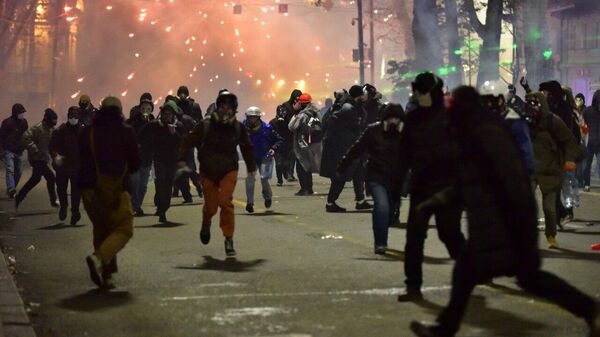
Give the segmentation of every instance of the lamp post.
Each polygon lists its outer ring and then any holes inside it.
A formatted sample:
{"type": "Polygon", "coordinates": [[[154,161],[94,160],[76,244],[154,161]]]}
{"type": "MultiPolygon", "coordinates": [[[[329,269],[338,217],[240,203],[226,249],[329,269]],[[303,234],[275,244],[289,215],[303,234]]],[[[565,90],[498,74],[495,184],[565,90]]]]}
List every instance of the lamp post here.
{"type": "Polygon", "coordinates": [[[362,0],[357,0],[358,16],[358,20],[357,24],[358,28],[358,41],[359,61],[360,85],[365,85],[365,66],[364,43],[363,20],[363,11],[362,0]]]}

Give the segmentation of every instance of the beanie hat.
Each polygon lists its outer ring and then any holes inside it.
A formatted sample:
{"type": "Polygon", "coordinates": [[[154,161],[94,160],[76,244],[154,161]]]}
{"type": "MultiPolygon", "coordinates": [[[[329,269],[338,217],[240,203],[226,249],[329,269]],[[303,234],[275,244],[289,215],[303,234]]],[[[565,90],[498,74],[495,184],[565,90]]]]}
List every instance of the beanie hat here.
{"type": "Polygon", "coordinates": [[[51,120],[58,119],[58,116],[54,110],[50,108],[46,108],[44,112],[44,120],[51,120]]]}
{"type": "Polygon", "coordinates": [[[181,96],[179,95],[184,94],[186,97],[189,96],[189,88],[188,90],[187,86],[181,86],[178,88],[177,95],[177,96],[181,96]]]}
{"type": "Polygon", "coordinates": [[[115,107],[118,108],[119,111],[122,112],[122,105],[120,100],[116,97],[112,96],[107,96],[109,97],[104,98],[101,103],[101,108],[115,107]]]}
{"type": "Polygon", "coordinates": [[[26,112],[26,110],[22,104],[18,103],[17,103],[13,105],[12,110],[12,116],[16,116],[22,113],[26,112]]]}
{"type": "Polygon", "coordinates": [[[182,113],[182,111],[177,104],[173,101],[168,101],[161,107],[161,111],[168,110],[169,110],[176,115],[178,115],[182,113]]]}
{"type": "Polygon", "coordinates": [[[417,91],[423,94],[430,93],[437,90],[441,90],[443,87],[443,81],[437,76],[430,72],[425,72],[418,74],[415,80],[412,84],[413,91],[417,91]]]}
{"type": "Polygon", "coordinates": [[[78,106],[73,106],[69,107],[67,116],[69,117],[70,116],[74,113],[80,113],[81,111],[80,107],[78,106]]]}
{"type": "Polygon", "coordinates": [[[363,87],[362,87],[358,85],[354,85],[349,89],[349,93],[352,98],[356,98],[362,96],[363,96],[364,92],[363,91],[363,87]]]}
{"type": "Polygon", "coordinates": [[[90,98],[87,94],[84,94],[80,96],[79,102],[80,104],[83,103],[91,103],[91,99],[90,98]]]}
{"type": "Polygon", "coordinates": [[[398,118],[403,119],[405,114],[402,105],[399,104],[389,103],[382,106],[380,116],[381,114],[381,120],[385,120],[389,118],[398,118]]]}
{"type": "Polygon", "coordinates": [[[151,111],[155,110],[154,109],[154,103],[152,99],[153,99],[151,94],[146,92],[147,93],[142,94],[140,98],[140,105],[144,103],[148,103],[152,106],[151,111]]]}
{"type": "Polygon", "coordinates": [[[544,82],[539,85],[539,91],[548,91],[553,94],[559,96],[561,96],[563,92],[561,84],[557,81],[553,80],[552,81],[544,82]]]}
{"type": "Polygon", "coordinates": [[[312,98],[310,94],[306,93],[304,93],[299,96],[298,101],[301,104],[307,104],[312,102],[312,98]]]}

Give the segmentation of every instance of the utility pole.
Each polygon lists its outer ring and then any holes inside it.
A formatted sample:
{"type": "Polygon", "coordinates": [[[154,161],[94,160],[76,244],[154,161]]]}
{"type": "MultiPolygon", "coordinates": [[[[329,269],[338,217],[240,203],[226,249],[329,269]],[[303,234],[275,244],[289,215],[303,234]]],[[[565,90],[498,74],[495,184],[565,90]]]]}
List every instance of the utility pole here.
{"type": "Polygon", "coordinates": [[[358,44],[359,58],[360,80],[360,85],[365,85],[365,61],[364,48],[363,15],[363,11],[362,0],[357,0],[358,14],[358,20],[357,24],[358,28],[358,44]]]}
{"type": "Polygon", "coordinates": [[[370,79],[371,85],[375,85],[375,61],[374,59],[375,53],[374,22],[374,7],[373,0],[369,0],[369,4],[370,30],[370,48],[369,52],[370,66],[370,79]]]}

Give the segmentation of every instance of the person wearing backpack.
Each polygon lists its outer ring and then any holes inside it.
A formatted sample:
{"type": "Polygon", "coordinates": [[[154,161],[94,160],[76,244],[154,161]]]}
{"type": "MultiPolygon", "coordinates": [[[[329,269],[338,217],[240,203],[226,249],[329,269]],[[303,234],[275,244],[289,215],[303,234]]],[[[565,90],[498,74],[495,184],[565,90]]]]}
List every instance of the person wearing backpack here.
{"type": "Polygon", "coordinates": [[[298,113],[301,108],[301,104],[297,101],[302,93],[299,89],[294,89],[290,95],[290,98],[285,102],[278,106],[276,110],[276,115],[274,119],[270,121],[270,125],[273,127],[275,132],[283,138],[283,142],[275,156],[276,166],[277,186],[282,186],[284,181],[292,182],[296,181],[294,174],[294,169],[296,161],[293,149],[293,136],[288,127],[292,116],[298,113]]]}
{"type": "Polygon", "coordinates": [[[94,253],[86,257],[91,280],[99,287],[108,289],[114,287],[112,275],[117,272],[117,253],[123,249],[133,235],[133,210],[129,192],[130,174],[136,172],[141,164],[138,148],[133,129],[125,124],[120,99],[110,96],[103,99],[99,110],[90,126],[84,129],[79,139],[79,150],[81,165],[78,174],[78,182],[82,197],[84,207],[93,225],[93,239],[94,253]]]}
{"type": "Polygon", "coordinates": [[[292,118],[288,126],[293,135],[293,148],[296,159],[296,169],[300,185],[300,190],[294,195],[299,196],[307,196],[314,195],[312,173],[319,173],[322,155],[322,139],[323,135],[319,115],[319,110],[317,106],[313,104],[311,95],[307,93],[303,93],[299,98],[299,102],[301,106],[300,112],[292,118]]]}
{"type": "Polygon", "coordinates": [[[358,166],[361,164],[359,159],[355,160],[347,170],[345,175],[341,177],[337,175],[337,166],[350,147],[357,141],[364,128],[366,121],[366,113],[363,106],[364,94],[363,87],[355,85],[348,91],[349,95],[343,103],[340,109],[334,112],[327,122],[326,132],[323,143],[323,158],[320,175],[331,179],[331,183],[327,198],[326,209],[327,212],[343,212],[347,211],[336,203],[347,181],[352,180],[355,194],[356,209],[361,211],[373,208],[365,199],[365,193],[364,178],[361,173],[363,169],[358,166]]]}
{"type": "Polygon", "coordinates": [[[25,148],[22,143],[22,137],[28,128],[28,123],[25,117],[26,110],[22,104],[17,103],[12,106],[12,112],[11,116],[2,121],[0,129],[0,153],[4,163],[6,172],[6,176],[7,194],[10,199],[14,199],[16,193],[16,189],[20,180],[22,172],[22,159],[25,148]]]}
{"type": "Polygon", "coordinates": [[[211,220],[220,207],[220,225],[225,241],[225,252],[227,256],[236,256],[233,239],[235,227],[235,217],[233,201],[233,194],[237,181],[237,177],[239,168],[237,147],[239,146],[249,175],[255,176],[257,168],[253,146],[245,128],[236,118],[238,103],[237,97],[232,93],[227,91],[219,94],[216,100],[217,109],[210,117],[203,120],[188,134],[183,138],[179,150],[179,165],[182,169],[186,168],[187,152],[194,148],[198,149],[198,160],[200,164],[200,173],[202,185],[204,192],[204,202],[202,224],[200,235],[200,239],[203,244],[209,244],[211,237],[211,220]]]}
{"type": "Polygon", "coordinates": [[[557,196],[560,192],[566,171],[575,172],[577,158],[581,155],[579,147],[572,133],[560,118],[551,112],[545,95],[540,92],[527,94],[526,99],[526,108],[533,118],[530,126],[534,155],[534,187],[539,186],[542,193],[542,204],[545,220],[545,232],[549,248],[559,248],[556,238],[558,222],[557,206],[556,202],[557,196]]]}
{"type": "MultiPolygon", "coordinates": [[[[272,191],[269,182],[272,176],[273,168],[273,157],[284,140],[273,130],[272,126],[262,121],[261,118],[264,114],[260,108],[254,106],[247,109],[245,114],[246,118],[243,123],[249,135],[254,148],[255,157],[260,176],[265,208],[269,209],[272,204],[272,191]]],[[[253,175],[246,178],[246,192],[247,200],[246,211],[249,213],[254,213],[254,192],[256,179],[253,175]]]]}

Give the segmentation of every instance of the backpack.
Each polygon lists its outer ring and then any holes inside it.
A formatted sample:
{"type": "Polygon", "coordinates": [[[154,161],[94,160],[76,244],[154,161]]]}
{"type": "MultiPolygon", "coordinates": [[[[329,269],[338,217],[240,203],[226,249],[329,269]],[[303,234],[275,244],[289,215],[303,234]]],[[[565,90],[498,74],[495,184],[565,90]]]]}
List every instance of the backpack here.
{"type": "Polygon", "coordinates": [[[323,138],[323,134],[324,134],[321,120],[317,117],[310,117],[309,121],[307,123],[307,127],[308,141],[307,139],[308,144],[322,142],[323,138]]]}
{"type": "Polygon", "coordinates": [[[90,133],[90,138],[91,150],[93,155],[96,172],[96,183],[93,189],[91,203],[97,207],[99,211],[108,212],[116,210],[121,206],[121,197],[125,190],[123,186],[123,182],[128,170],[128,166],[126,163],[123,174],[119,177],[113,177],[101,174],[100,172],[94,139],[94,129],[92,126],[90,133]]]}

